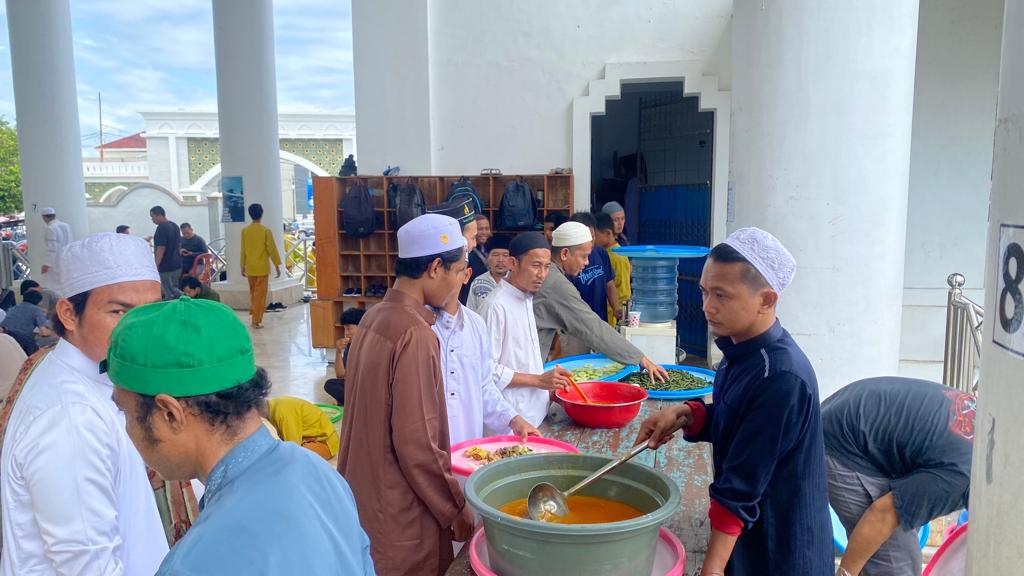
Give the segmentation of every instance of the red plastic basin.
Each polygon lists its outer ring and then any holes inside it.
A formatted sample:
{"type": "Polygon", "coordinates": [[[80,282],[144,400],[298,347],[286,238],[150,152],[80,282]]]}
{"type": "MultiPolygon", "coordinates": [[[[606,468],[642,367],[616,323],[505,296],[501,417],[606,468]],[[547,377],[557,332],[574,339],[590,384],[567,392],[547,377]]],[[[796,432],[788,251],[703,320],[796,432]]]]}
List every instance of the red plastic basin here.
{"type": "Polygon", "coordinates": [[[570,418],[579,425],[594,428],[618,428],[627,424],[638,415],[643,401],[649,396],[643,388],[622,382],[582,382],[579,386],[593,404],[586,404],[573,387],[557,391],[556,395],[562,402],[563,407],[570,418]]]}

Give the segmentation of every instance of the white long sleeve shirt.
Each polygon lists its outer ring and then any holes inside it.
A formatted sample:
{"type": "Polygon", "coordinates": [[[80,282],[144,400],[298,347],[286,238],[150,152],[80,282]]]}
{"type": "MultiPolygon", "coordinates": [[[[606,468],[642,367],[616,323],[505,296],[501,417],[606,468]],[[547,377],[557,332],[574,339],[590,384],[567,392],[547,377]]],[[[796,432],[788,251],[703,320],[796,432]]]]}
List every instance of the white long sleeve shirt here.
{"type": "Polygon", "coordinates": [[[3,551],[0,567],[1,576],[50,576],[63,575],[118,576],[148,576],[155,573],[169,549],[143,461],[126,434],[125,417],[112,401],[112,382],[99,372],[98,365],[63,338],[33,371],[13,409],[0,454],[0,501],[3,524],[3,551]]]}
{"type": "Polygon", "coordinates": [[[46,264],[51,267],[55,266],[57,259],[57,255],[60,249],[68,245],[72,241],[72,236],[70,226],[66,223],[57,219],[55,219],[47,225],[45,237],[47,248],[47,255],[46,264]]]}
{"type": "Polygon", "coordinates": [[[451,445],[470,439],[493,435],[502,435],[511,433],[509,423],[518,414],[505,399],[494,383],[494,367],[489,336],[483,318],[463,305],[455,316],[440,311],[432,328],[439,338],[450,441],[451,445]]]}
{"type": "Polygon", "coordinates": [[[495,364],[494,377],[495,383],[505,398],[515,410],[534,426],[540,426],[547,414],[550,401],[549,392],[540,388],[509,385],[515,373],[540,374],[544,372],[533,305],[533,295],[520,290],[507,281],[500,283],[483,302],[481,310],[491,337],[492,354],[495,364]]]}

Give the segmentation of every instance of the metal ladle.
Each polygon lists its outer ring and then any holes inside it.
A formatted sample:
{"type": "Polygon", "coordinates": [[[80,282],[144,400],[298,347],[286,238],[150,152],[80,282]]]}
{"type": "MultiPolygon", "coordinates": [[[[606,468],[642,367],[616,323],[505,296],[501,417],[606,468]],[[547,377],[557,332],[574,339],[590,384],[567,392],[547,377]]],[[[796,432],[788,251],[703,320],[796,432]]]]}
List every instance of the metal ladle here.
{"type": "Polygon", "coordinates": [[[648,448],[648,441],[637,445],[628,453],[616,460],[610,462],[563,493],[550,483],[542,482],[534,486],[530,492],[528,499],[528,513],[531,520],[544,521],[552,516],[559,517],[566,515],[568,511],[567,497],[582,489],[648,448]]]}

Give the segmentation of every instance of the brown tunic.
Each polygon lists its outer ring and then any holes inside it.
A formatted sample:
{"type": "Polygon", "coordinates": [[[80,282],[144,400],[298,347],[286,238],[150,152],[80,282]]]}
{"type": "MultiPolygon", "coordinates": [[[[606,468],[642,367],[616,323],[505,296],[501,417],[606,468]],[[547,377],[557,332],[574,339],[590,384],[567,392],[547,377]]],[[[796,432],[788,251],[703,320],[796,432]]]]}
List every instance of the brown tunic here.
{"type": "Polygon", "coordinates": [[[371,553],[378,576],[443,575],[453,558],[451,526],[466,502],[450,467],[450,447],[437,338],[431,328],[435,315],[406,293],[393,289],[364,316],[350,349],[346,376],[345,407],[338,468],[349,484],[355,496],[361,523],[371,542],[371,553]]]}

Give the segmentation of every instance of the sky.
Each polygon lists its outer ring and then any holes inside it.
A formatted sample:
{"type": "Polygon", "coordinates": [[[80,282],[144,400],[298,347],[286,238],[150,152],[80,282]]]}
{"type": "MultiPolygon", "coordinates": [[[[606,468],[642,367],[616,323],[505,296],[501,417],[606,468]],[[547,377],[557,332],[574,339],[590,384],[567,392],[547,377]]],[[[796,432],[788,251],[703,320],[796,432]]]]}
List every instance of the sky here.
{"type": "MultiPolygon", "coordinates": [[[[216,110],[216,83],[211,0],[70,0],[83,154],[96,155],[94,148],[99,142],[99,114],[96,94],[102,93],[104,142],[143,130],[143,123],[138,110],[216,110]]],[[[352,59],[351,6],[348,0],[274,0],[274,13],[278,106],[279,112],[354,111],[352,59]]],[[[5,3],[0,3],[0,115],[16,122],[6,10],[5,3]]]]}

